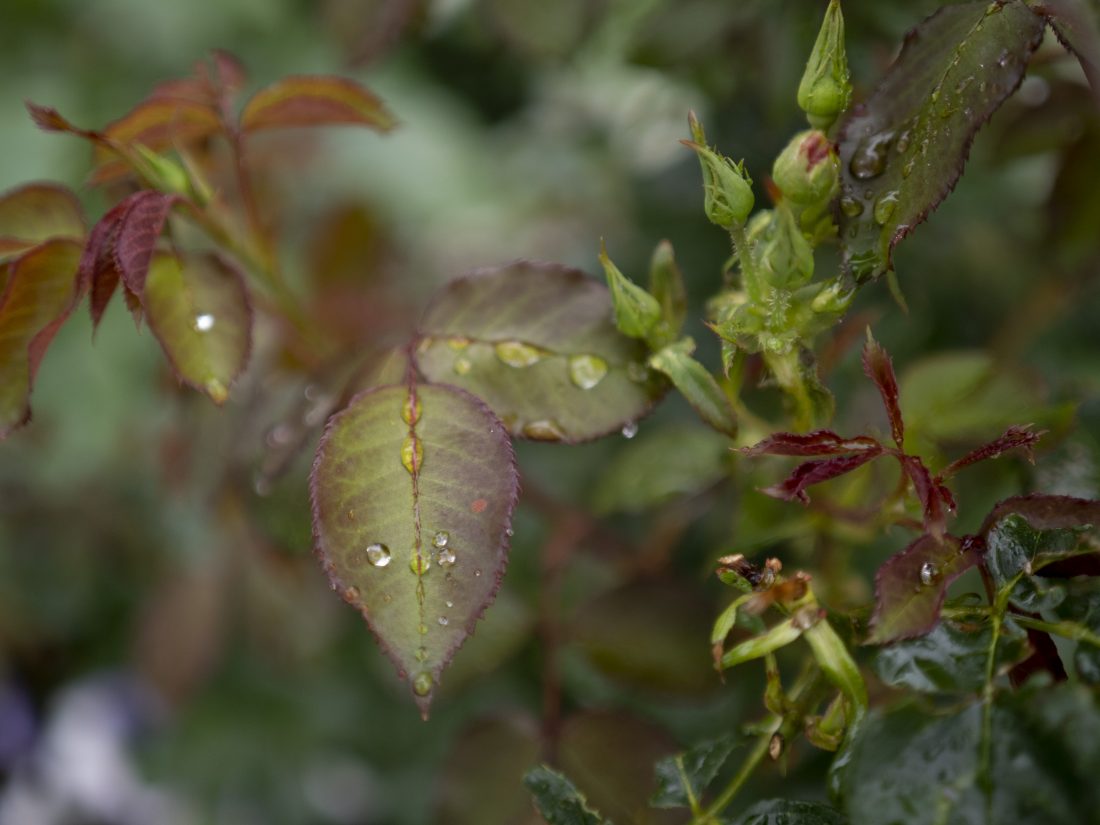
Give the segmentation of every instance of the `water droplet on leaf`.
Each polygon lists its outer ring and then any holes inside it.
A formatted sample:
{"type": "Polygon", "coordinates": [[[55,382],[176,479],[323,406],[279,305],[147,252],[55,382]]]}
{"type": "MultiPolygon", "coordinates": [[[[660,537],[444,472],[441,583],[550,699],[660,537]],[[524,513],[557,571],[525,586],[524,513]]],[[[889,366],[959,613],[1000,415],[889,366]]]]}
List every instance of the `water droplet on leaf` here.
{"type": "Polygon", "coordinates": [[[648,378],[648,369],[643,363],[632,361],[627,364],[626,370],[628,378],[635,383],[644,383],[648,378]]]}
{"type": "Polygon", "coordinates": [[[525,424],[522,431],[524,436],[533,440],[554,441],[563,440],[564,434],[557,423],[552,420],[546,419],[530,422],[525,424]]]}
{"type": "Polygon", "coordinates": [[[495,344],[494,350],[499,360],[509,366],[516,368],[523,368],[531,366],[541,360],[542,354],[538,348],[519,341],[506,341],[495,344]]]}
{"type": "Polygon", "coordinates": [[[469,358],[462,356],[458,356],[453,363],[453,369],[455,373],[461,376],[468,374],[471,370],[473,365],[469,358]]]}
{"type": "Polygon", "coordinates": [[[203,313],[196,316],[194,320],[194,329],[199,332],[206,332],[211,330],[214,326],[216,321],[215,316],[209,313],[203,313]]]}
{"type": "Polygon", "coordinates": [[[409,394],[406,398],[402,407],[402,419],[411,426],[417,423],[420,417],[422,405],[419,398],[409,394]]]}
{"type": "Polygon", "coordinates": [[[432,677],[430,673],[424,671],[417,674],[413,682],[413,689],[417,696],[426,696],[431,693],[433,685],[432,677]]]}
{"type": "Polygon", "coordinates": [[[894,132],[890,131],[873,135],[863,140],[857,148],[849,163],[849,168],[853,176],[860,180],[870,180],[882,174],[885,169],[888,153],[894,138],[894,132]]]}
{"type": "Polygon", "coordinates": [[[446,600],[445,604],[447,608],[453,608],[454,606],[454,602],[450,600],[446,600]]]}
{"type": "Polygon", "coordinates": [[[579,388],[585,390],[591,389],[598,385],[606,375],[608,371],[608,366],[605,360],[595,355],[583,354],[570,357],[568,364],[570,379],[579,388]]]}
{"type": "Polygon", "coordinates": [[[426,647],[421,646],[416,649],[415,657],[418,661],[423,662],[427,659],[428,653],[426,647]]]}
{"type": "Polygon", "coordinates": [[[899,199],[899,194],[896,190],[883,194],[875,203],[873,213],[875,221],[881,226],[886,224],[893,215],[899,199]]]}
{"type": "Polygon", "coordinates": [[[922,585],[929,586],[936,582],[940,574],[939,570],[936,565],[930,562],[925,562],[920,569],[920,580],[922,585]]]}
{"type": "Polygon", "coordinates": [[[449,533],[441,530],[436,532],[432,540],[433,546],[437,548],[443,548],[447,546],[450,538],[449,533]]]}
{"type": "Polygon", "coordinates": [[[621,432],[622,436],[627,439],[631,439],[635,437],[638,431],[638,423],[633,421],[629,421],[623,425],[621,432]]]}
{"type": "Polygon", "coordinates": [[[449,619],[444,616],[439,616],[437,621],[440,626],[449,626],[449,619]]]}
{"type": "Polygon", "coordinates": [[[417,575],[425,575],[431,567],[431,562],[429,558],[418,553],[414,553],[410,559],[409,565],[411,572],[417,575]]]}
{"type": "Polygon", "coordinates": [[[392,555],[387,545],[380,543],[372,543],[365,548],[366,559],[372,566],[381,568],[389,565],[392,559],[392,555]]]}
{"type": "Polygon", "coordinates": [[[841,198],[840,203],[841,208],[845,215],[853,218],[857,217],[863,213],[864,209],[863,203],[859,200],[853,197],[847,195],[841,198]]]}
{"type": "Polygon", "coordinates": [[[411,433],[404,440],[401,451],[401,461],[406,470],[410,473],[414,473],[418,471],[422,464],[423,460],[423,446],[421,440],[411,433]]]}
{"type": "Polygon", "coordinates": [[[470,344],[470,340],[464,337],[456,336],[447,339],[447,344],[452,350],[457,351],[463,350],[470,344]]]}
{"type": "Polygon", "coordinates": [[[443,548],[439,550],[437,557],[437,561],[440,567],[449,567],[455,564],[456,560],[456,557],[453,551],[448,548],[443,548]]]}

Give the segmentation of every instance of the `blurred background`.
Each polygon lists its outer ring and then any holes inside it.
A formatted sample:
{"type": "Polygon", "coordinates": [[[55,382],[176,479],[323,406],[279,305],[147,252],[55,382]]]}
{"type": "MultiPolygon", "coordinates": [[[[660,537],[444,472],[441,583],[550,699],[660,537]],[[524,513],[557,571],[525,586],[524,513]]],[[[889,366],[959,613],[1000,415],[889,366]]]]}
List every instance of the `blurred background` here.
{"type": "MultiPolygon", "coordinates": [[[[868,603],[872,569],[907,540],[903,534],[867,535],[755,493],[780,475],[776,462],[741,463],[673,397],[626,437],[572,447],[519,443],[524,488],[506,580],[497,601],[445,676],[426,724],[360,618],[329,591],[311,552],[306,479],[313,451],[348,361],[404,339],[433,288],[467,269],[523,257],[560,261],[594,273],[600,237],[623,271],[641,281],[654,245],[669,238],[686,275],[700,356],[717,369],[717,345],[702,323],[705,299],[719,289],[728,240],[705,220],[696,158],[678,142],[694,109],[721,151],[747,161],[762,206],[771,159],[803,124],[793,96],[826,3],[807,0],[208,0],[153,3],[142,0],[5,0],[0,29],[0,191],[36,179],[74,186],[94,219],[110,201],[85,184],[91,151],[73,138],[37,132],[22,107],[25,99],[55,107],[80,126],[99,127],[122,115],[158,82],[184,75],[214,47],[232,51],[248,69],[252,89],[291,73],[345,73],[377,91],[402,124],[389,136],[345,128],[258,136],[249,148],[288,275],[304,303],[333,330],[332,351],[313,359],[285,350],[276,329],[259,326],[251,366],[223,410],[175,383],[154,340],[115,301],[94,338],[86,311],[69,320],[42,364],[32,400],[35,421],[0,444],[0,825],[538,823],[519,778],[541,758],[554,758],[616,823],[681,821],[647,807],[654,759],[760,715],[760,677],[747,667],[722,685],[710,665],[709,625],[727,598],[711,572],[720,554],[773,555],[814,573],[821,597],[835,610],[868,603]]],[[[859,374],[858,347],[868,323],[895,357],[910,434],[933,457],[997,435],[1009,424],[1032,422],[1051,430],[1035,466],[975,470],[960,483],[960,531],[974,526],[998,497],[1030,489],[1097,496],[1100,423],[1100,184],[1100,123],[1077,64],[1049,36],[1022,88],[980,135],[957,191],[896,254],[908,315],[879,283],[863,290],[847,320],[817,347],[843,433],[887,430],[874,390],[859,374]]],[[[844,4],[857,100],[890,63],[905,31],[938,6],[933,0],[853,0],[844,4]]],[[[796,751],[784,776],[765,770],[746,796],[822,797],[825,753],[796,751]]],[[[747,403],[783,426],[775,391],[752,389],[747,403]]],[[[876,477],[862,474],[837,495],[861,503],[876,477]]]]}

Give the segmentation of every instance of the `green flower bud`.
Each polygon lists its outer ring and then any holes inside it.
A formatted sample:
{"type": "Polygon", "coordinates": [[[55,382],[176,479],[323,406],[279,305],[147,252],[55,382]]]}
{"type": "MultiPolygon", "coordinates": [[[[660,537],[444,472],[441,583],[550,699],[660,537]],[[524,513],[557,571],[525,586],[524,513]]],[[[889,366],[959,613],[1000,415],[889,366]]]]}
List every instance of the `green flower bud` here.
{"type": "Polygon", "coordinates": [[[711,222],[726,229],[742,225],[751,213],[754,203],[751,180],[741,163],[734,162],[698,140],[705,137],[702,128],[692,114],[689,121],[695,141],[681,141],[696,152],[701,165],[705,194],[705,212],[711,222]]]}
{"type": "Polygon", "coordinates": [[[620,332],[627,336],[642,339],[648,339],[654,334],[661,320],[661,306],[657,299],[627,278],[608,257],[605,247],[601,239],[601,248],[599,259],[605,273],[613,301],[616,325],[620,332]]]}
{"type": "Polygon", "coordinates": [[[824,133],[818,130],[807,130],[795,136],[775,161],[772,172],[773,180],[785,197],[803,209],[826,207],[837,193],[839,185],[839,161],[833,146],[824,133]]]}
{"type": "Polygon", "coordinates": [[[821,28],[798,89],[797,100],[800,107],[807,115],[809,123],[817,129],[828,129],[836,119],[848,106],[852,92],[844,42],[844,24],[839,0],[831,0],[821,28]]]}
{"type": "Polygon", "coordinates": [[[794,289],[808,283],[813,276],[814,266],[813,249],[803,233],[791,209],[782,201],[774,211],[772,225],[763,231],[763,240],[759,248],[759,259],[765,279],[771,286],[786,289],[794,289]]]}
{"type": "Polygon", "coordinates": [[[138,142],[133,148],[137,153],[131,157],[136,170],[147,183],[162,192],[187,196],[191,195],[191,186],[187,171],[178,163],[169,158],[154,152],[138,142]]]}

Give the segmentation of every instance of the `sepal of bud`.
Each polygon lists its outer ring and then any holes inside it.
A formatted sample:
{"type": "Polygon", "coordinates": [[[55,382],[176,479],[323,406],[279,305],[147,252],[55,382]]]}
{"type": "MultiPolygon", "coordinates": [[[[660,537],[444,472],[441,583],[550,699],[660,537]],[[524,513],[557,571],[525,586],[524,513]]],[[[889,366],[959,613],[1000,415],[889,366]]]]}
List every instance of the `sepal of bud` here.
{"type": "Polygon", "coordinates": [[[797,96],[798,105],[804,111],[811,126],[824,130],[829,128],[840,114],[846,110],[850,101],[852,90],[844,41],[844,23],[839,0],[831,0],[799,86],[797,96]]]}
{"type": "Polygon", "coordinates": [[[633,338],[648,339],[657,328],[662,316],[660,303],[651,294],[628,279],[608,257],[605,246],[601,240],[601,249],[599,259],[604,271],[612,297],[616,326],[623,334],[633,338]]]}

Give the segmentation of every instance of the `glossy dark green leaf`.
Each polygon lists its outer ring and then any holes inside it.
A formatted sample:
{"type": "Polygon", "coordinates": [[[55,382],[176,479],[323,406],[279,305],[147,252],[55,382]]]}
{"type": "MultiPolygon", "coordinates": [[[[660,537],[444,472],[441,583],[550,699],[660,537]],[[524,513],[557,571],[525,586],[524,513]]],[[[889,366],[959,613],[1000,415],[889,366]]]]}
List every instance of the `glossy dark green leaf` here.
{"type": "Polygon", "coordinates": [[[484,399],[513,434],[540,440],[581,441],[612,433],[646,414],[662,393],[661,382],[644,368],[645,346],[618,333],[611,319],[611,300],[606,288],[579,271],[551,264],[520,262],[500,268],[482,271],[453,281],[439,292],[422,319],[416,359],[419,368],[430,380],[462,387],[484,399]]]}
{"type": "Polygon", "coordinates": [[[590,808],[585,798],[571,781],[561,774],[544,765],[528,772],[524,778],[524,784],[533,795],[536,806],[549,825],[610,825],[612,824],[590,808]]]}
{"type": "Polygon", "coordinates": [[[848,819],[838,811],[825,803],[779,799],[758,801],[739,816],[729,821],[730,825],[847,825],[848,819]]]}
{"type": "Polygon", "coordinates": [[[704,793],[733,751],[742,742],[742,737],[734,734],[727,734],[721,737],[697,745],[686,751],[662,759],[655,764],[657,791],[651,801],[652,806],[664,808],[689,807],[691,798],[701,803],[704,793]]]}
{"type": "Polygon", "coordinates": [[[842,179],[840,236],[846,265],[858,282],[872,278],[891,268],[891,249],[929,215],[950,192],[962,171],[972,141],[978,129],[1019,85],[1031,55],[1041,42],[1045,20],[1021,0],[998,2],[977,1],[942,8],[909,33],[899,57],[869,99],[853,108],[841,125],[839,139],[842,179]]]}
{"type": "Polygon", "coordinates": [[[203,392],[219,405],[226,400],[231,385],[247,364],[251,349],[252,309],[241,273],[216,256],[189,256],[182,259],[165,252],[154,256],[148,268],[141,300],[150,329],[157,338],[180,380],[203,392]]]}
{"type": "Polygon", "coordinates": [[[457,648],[463,643],[496,593],[507,562],[508,530],[518,491],[518,479],[511,444],[501,423],[481,401],[458,388],[433,385],[385,386],[361,394],[330,420],[317,452],[311,483],[316,549],[335,589],[361,612],[403,678],[410,678],[417,702],[426,715],[436,682],[457,648]]]}
{"type": "Polygon", "coordinates": [[[938,620],[948,585],[977,562],[977,555],[971,547],[948,535],[941,540],[931,535],[924,535],[883,564],[876,575],[876,605],[872,616],[869,643],[878,644],[922,635],[932,629],[938,620]]]}
{"type": "Polygon", "coordinates": [[[81,239],[87,233],[81,206],[75,195],[67,188],[52,183],[32,183],[0,194],[0,260],[13,257],[51,238],[81,239]]]}
{"type": "Polygon", "coordinates": [[[719,482],[728,475],[731,464],[728,438],[704,427],[687,425],[667,428],[652,432],[644,428],[635,439],[619,448],[602,473],[594,489],[592,503],[597,512],[637,512],[704,490],[719,482]]]}
{"type": "MultiPolygon", "coordinates": [[[[991,640],[991,632],[988,624],[973,625],[949,620],[943,620],[928,633],[915,639],[897,641],[878,650],[872,662],[875,672],[886,684],[925,693],[979,693],[984,685],[987,657],[991,640]]],[[[997,649],[997,673],[1023,659],[1027,654],[1026,635],[1010,622],[1002,627],[997,649]]]]}
{"type": "MultiPolygon", "coordinates": [[[[1100,637],[1100,578],[1088,577],[1066,582],[1066,597],[1056,610],[1058,617],[1063,620],[1073,622],[1076,626],[1089,632],[1095,637],[1100,637]]],[[[1079,641],[1073,655],[1073,661],[1078,677],[1084,682],[1091,685],[1100,685],[1100,647],[1085,641],[1079,641]]]]}
{"type": "Polygon", "coordinates": [[[667,376],[696,411],[702,420],[718,431],[732,437],[737,434],[737,422],[730,402],[712,374],[699,362],[690,355],[694,350],[694,342],[689,339],[665,346],[649,358],[649,365],[667,376]]]}
{"type": "Polygon", "coordinates": [[[47,241],[0,268],[8,270],[6,277],[0,275],[3,291],[0,295],[0,439],[5,438],[13,429],[26,423],[30,417],[29,399],[39,363],[54,335],[71,312],[80,293],[76,275],[81,251],[80,242],[58,239],[47,241]]]}

